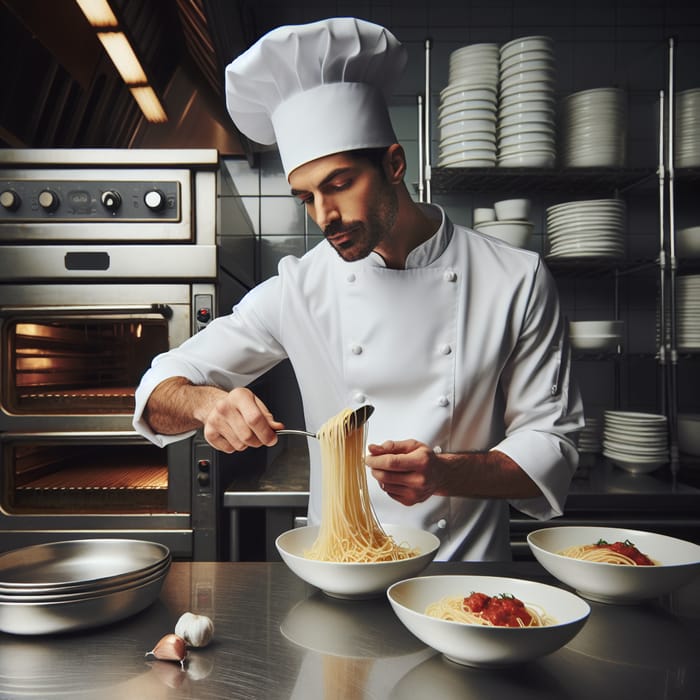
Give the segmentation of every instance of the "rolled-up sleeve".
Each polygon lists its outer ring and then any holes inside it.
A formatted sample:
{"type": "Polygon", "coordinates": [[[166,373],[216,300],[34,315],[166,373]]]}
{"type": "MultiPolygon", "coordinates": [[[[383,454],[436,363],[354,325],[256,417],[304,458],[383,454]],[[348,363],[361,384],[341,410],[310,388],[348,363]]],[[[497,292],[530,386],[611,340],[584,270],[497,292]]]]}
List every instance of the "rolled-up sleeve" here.
{"type": "Polygon", "coordinates": [[[576,434],[583,426],[583,407],[579,392],[571,374],[571,358],[567,324],[561,314],[554,282],[548,270],[540,263],[533,280],[517,342],[501,377],[505,401],[505,438],[494,447],[516,461],[542,491],[543,497],[511,500],[511,504],[522,512],[539,519],[546,519],[562,514],[571,479],[578,465],[578,452],[575,444],[576,434]]]}
{"type": "Polygon", "coordinates": [[[277,339],[276,320],[279,313],[277,278],[272,278],[251,291],[233,310],[231,314],[217,318],[204,329],[187,340],[180,346],[155,357],[150,367],[143,376],[136,391],[133,427],[140,434],[160,447],[188,437],[195,431],[173,435],[164,435],[153,432],[143,416],[150,395],[161,382],[172,377],[183,377],[195,385],[217,386],[225,390],[247,385],[287,356],[277,339]]]}

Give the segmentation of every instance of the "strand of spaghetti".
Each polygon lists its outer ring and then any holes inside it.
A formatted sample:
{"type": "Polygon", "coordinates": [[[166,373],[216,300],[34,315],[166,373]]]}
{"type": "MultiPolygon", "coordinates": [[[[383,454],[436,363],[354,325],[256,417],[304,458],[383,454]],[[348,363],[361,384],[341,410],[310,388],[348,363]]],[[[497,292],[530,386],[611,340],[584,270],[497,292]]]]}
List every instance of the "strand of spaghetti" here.
{"type": "Polygon", "coordinates": [[[619,564],[637,566],[637,562],[623,554],[607,548],[589,544],[572,546],[557,553],[560,555],[591,562],[619,564]]]}
{"type": "Polygon", "coordinates": [[[416,551],[396,543],[381,527],[376,517],[369,495],[366,472],[364,465],[365,432],[363,427],[351,431],[349,422],[353,411],[346,409],[325,423],[318,432],[321,450],[322,466],[322,503],[321,522],[317,539],[305,554],[307,558],[329,561],[356,562],[370,562],[403,559],[416,555],[416,551]]]}

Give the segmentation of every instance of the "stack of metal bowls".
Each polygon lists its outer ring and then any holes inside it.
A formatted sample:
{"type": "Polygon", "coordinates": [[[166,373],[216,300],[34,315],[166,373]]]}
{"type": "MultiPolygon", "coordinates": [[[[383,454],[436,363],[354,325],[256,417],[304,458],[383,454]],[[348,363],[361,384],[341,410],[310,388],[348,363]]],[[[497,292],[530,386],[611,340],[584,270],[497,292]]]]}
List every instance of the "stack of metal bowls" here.
{"type": "Polygon", "coordinates": [[[0,554],[0,631],[13,634],[32,635],[56,633],[101,626],[140,612],[157,599],[171,563],[171,554],[166,546],[151,542],[127,539],[88,539],[35,545],[0,554]]]}

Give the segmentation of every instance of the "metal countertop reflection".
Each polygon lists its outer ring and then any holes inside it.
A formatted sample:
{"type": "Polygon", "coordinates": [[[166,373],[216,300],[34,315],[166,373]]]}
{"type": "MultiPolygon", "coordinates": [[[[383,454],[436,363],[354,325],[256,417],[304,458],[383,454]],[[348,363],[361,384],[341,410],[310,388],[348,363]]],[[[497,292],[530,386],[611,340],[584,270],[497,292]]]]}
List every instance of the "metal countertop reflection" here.
{"type": "MultiPolygon", "coordinates": [[[[333,600],[301,581],[282,563],[239,563],[174,562],[157,602],[140,614],[107,627],[56,636],[26,637],[0,634],[0,698],[97,698],[104,700],[135,698],[259,699],[263,700],[339,698],[410,699],[435,696],[441,700],[484,698],[580,700],[633,697],[637,700],[682,700],[700,697],[700,579],[667,597],[631,607],[591,603],[592,613],[584,629],[564,648],[531,664],[490,670],[460,667],[422,644],[400,625],[384,597],[365,601],[333,600]],[[214,640],[207,648],[190,650],[184,672],[177,663],[154,660],[144,656],[164,634],[172,632],[179,615],[188,610],[211,616],[216,626],[214,640]]],[[[527,562],[504,563],[433,563],[425,572],[512,576],[555,583],[537,563],[527,562]]]]}

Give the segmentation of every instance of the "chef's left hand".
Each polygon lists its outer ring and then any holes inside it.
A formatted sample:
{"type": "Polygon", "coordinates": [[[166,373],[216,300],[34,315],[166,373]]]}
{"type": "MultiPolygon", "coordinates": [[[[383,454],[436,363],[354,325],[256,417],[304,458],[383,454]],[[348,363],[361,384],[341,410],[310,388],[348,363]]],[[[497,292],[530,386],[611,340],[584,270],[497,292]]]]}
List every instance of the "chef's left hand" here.
{"type": "Polygon", "coordinates": [[[444,495],[441,491],[443,473],[438,455],[428,445],[412,439],[400,441],[386,441],[380,445],[374,444],[368,445],[369,454],[364,459],[372,474],[386,493],[399,502],[407,506],[422,502],[432,495],[444,495]]]}

